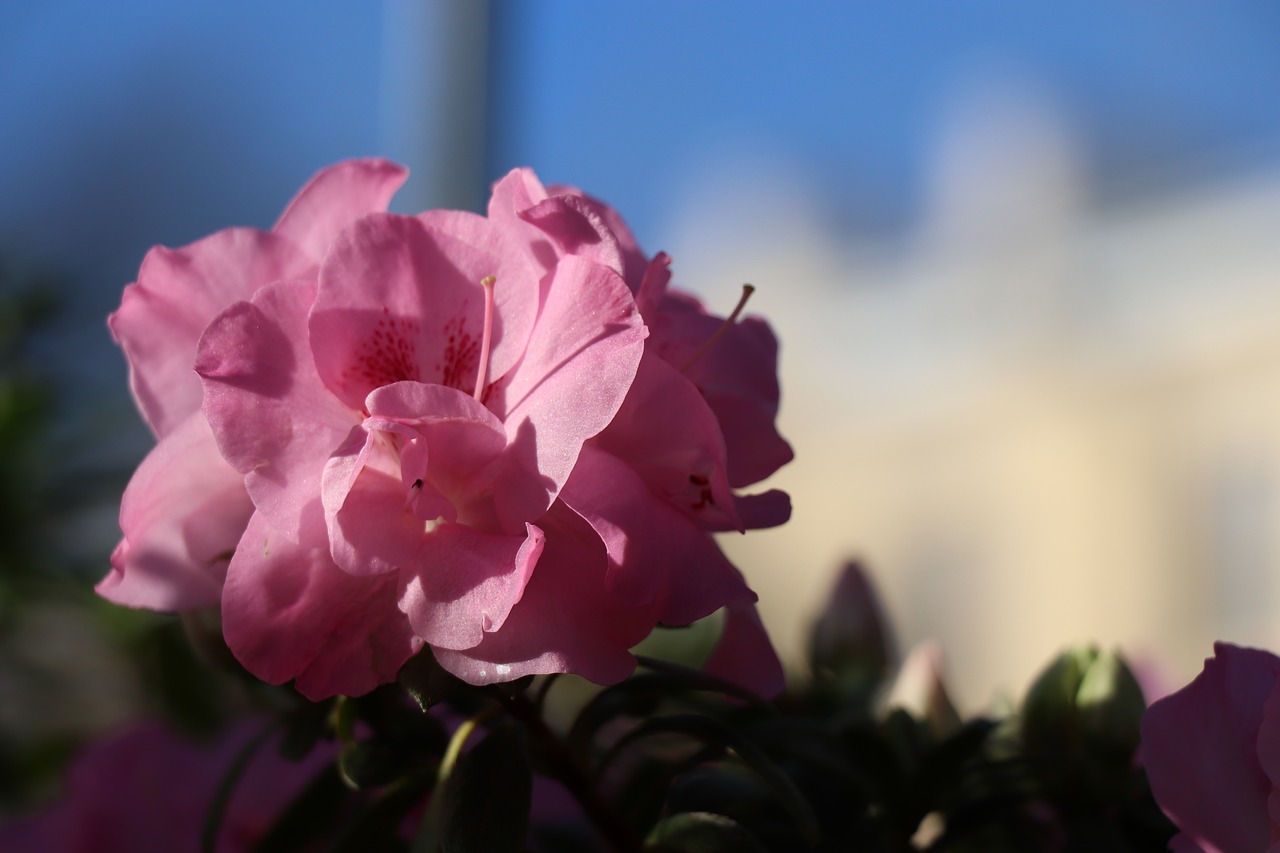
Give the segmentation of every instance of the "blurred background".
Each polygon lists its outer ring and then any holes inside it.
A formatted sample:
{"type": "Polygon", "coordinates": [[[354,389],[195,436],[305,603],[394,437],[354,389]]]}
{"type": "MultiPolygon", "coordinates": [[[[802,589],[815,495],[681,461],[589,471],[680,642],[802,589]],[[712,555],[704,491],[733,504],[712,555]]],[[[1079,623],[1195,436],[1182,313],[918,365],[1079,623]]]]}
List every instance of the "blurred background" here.
{"type": "Polygon", "coordinates": [[[1235,3],[1020,2],[792,4],[720,0],[590,4],[568,0],[226,0],[217,4],[54,0],[0,10],[0,560],[0,769],[21,770],[82,732],[136,713],[190,668],[178,650],[180,628],[98,604],[89,587],[106,572],[120,490],[151,442],[127,395],[125,366],[103,323],[151,244],[180,245],[232,224],[268,227],[309,175],[340,158],[381,154],[409,165],[413,173],[394,209],[482,208],[489,184],[516,165],[532,165],[545,182],[573,183],[619,208],[648,252],[669,251],[679,283],[725,314],[747,280],[758,287],[749,309],[769,318],[782,342],[783,428],[798,457],[768,484],[791,492],[795,517],[786,527],[724,542],[760,594],[765,619],[788,663],[800,668],[805,636],[844,558],[862,557],[879,584],[904,649],[931,637],[943,644],[956,700],[969,713],[1014,694],[1063,644],[1084,639],[1121,647],[1169,688],[1195,674],[1216,637],[1280,649],[1280,147],[1280,5],[1235,3]]]}

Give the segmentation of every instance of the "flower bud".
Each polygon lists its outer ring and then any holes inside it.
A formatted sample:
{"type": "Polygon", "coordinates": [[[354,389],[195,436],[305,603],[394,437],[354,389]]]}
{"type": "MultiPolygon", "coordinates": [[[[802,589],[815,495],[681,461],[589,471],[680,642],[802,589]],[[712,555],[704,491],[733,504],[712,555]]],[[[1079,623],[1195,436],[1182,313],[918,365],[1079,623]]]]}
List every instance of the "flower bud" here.
{"type": "Polygon", "coordinates": [[[1138,747],[1140,722],[1146,708],[1146,702],[1141,688],[1134,675],[1117,652],[1109,650],[1100,653],[1085,673],[1076,696],[1076,706],[1081,734],[1095,751],[1105,750],[1119,758],[1128,759],[1138,747]]]}
{"type": "Polygon", "coordinates": [[[941,740],[960,727],[961,719],[948,693],[942,677],[942,651],[935,642],[927,641],[913,648],[900,668],[886,703],[889,708],[899,707],[905,710],[917,719],[926,723],[933,734],[941,740]]]}
{"type": "Polygon", "coordinates": [[[1101,652],[1093,645],[1074,647],[1063,652],[1032,684],[1024,700],[1021,723],[1023,742],[1029,749],[1051,751],[1075,751],[1083,749],[1100,758],[1114,758],[1127,762],[1137,747],[1140,720],[1145,710],[1145,701],[1140,687],[1124,660],[1114,651],[1101,652]]]}
{"type": "Polygon", "coordinates": [[[890,654],[890,644],[877,594],[859,563],[850,560],[844,567],[833,590],[829,604],[813,626],[810,644],[810,663],[816,680],[834,683],[838,689],[861,693],[870,692],[886,673],[890,654]]]}

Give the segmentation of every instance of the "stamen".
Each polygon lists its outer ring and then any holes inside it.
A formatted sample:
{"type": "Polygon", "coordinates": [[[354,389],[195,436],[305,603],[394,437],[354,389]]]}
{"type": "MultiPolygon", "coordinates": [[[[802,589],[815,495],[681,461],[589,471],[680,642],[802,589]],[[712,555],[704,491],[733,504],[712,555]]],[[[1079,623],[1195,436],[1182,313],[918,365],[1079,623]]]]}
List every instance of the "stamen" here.
{"type": "Polygon", "coordinates": [[[485,290],[484,322],[477,379],[473,397],[480,402],[486,386],[491,343],[494,307],[494,286],[497,280],[491,275],[482,279],[480,283],[485,290]]]}
{"type": "Polygon", "coordinates": [[[680,372],[685,372],[708,352],[715,344],[735,323],[755,289],[752,284],[744,284],[741,298],[731,313],[711,337],[707,339],[699,349],[680,367],[680,372]]]}

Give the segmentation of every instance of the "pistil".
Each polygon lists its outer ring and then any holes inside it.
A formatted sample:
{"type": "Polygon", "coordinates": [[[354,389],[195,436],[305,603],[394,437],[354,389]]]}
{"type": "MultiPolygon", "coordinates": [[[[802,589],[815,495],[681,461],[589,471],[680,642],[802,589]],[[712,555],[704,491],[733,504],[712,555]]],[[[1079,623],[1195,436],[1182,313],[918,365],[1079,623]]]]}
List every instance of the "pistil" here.
{"type": "Polygon", "coordinates": [[[752,284],[744,284],[742,295],[734,309],[712,336],[706,340],[700,348],[680,367],[681,373],[685,372],[708,352],[737,320],[755,289],[752,284]]]}
{"type": "Polygon", "coordinates": [[[484,319],[478,373],[473,397],[481,403],[488,377],[488,364],[490,355],[494,308],[494,287],[496,280],[494,276],[486,276],[480,283],[484,290],[484,319]]]}

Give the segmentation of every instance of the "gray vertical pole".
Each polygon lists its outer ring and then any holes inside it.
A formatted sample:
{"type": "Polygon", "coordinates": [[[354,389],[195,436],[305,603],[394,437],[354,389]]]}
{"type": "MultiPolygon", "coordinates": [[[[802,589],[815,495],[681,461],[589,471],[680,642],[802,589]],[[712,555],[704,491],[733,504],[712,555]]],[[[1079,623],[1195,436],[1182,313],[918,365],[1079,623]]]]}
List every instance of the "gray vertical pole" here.
{"type": "Polygon", "coordinates": [[[479,210],[487,195],[485,168],[486,141],[488,38],[490,7],[488,0],[383,0],[383,50],[379,138],[384,154],[409,166],[414,175],[394,204],[396,210],[413,211],[436,207],[479,210]]]}

